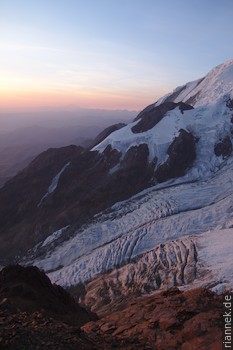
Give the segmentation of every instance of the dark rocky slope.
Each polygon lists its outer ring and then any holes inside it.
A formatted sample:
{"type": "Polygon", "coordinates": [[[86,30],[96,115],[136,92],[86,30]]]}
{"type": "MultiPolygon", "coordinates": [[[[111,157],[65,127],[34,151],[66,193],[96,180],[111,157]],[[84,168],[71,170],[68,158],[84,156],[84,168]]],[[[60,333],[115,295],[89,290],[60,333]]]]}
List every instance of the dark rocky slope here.
{"type": "Polygon", "coordinates": [[[0,273],[0,295],[1,299],[9,299],[12,305],[15,309],[19,309],[26,312],[31,313],[38,311],[43,313],[47,316],[63,322],[78,326],[81,326],[91,320],[96,320],[97,318],[95,314],[88,311],[76,303],[69,293],[68,293],[61,287],[51,283],[49,278],[40,270],[36,267],[28,266],[30,267],[23,267],[19,265],[14,265],[4,268],[0,273]]]}

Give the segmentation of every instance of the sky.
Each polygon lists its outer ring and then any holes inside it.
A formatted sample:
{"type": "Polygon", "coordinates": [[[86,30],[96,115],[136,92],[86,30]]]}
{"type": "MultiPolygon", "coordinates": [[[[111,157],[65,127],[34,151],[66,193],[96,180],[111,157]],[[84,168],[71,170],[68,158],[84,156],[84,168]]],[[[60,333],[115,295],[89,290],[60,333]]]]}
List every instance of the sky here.
{"type": "Polygon", "coordinates": [[[203,76],[213,67],[233,57],[232,37],[233,33],[233,0],[85,0],[0,0],[0,111],[17,111],[55,108],[62,109],[78,107],[86,108],[141,110],[176,87],[203,76]]]}

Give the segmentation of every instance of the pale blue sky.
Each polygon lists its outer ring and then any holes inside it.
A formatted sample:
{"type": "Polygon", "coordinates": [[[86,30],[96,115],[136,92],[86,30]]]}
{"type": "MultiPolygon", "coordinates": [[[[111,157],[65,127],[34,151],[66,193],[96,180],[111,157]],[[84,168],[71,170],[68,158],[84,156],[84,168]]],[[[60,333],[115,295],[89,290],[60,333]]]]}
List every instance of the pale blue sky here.
{"type": "Polygon", "coordinates": [[[233,57],[232,37],[233,33],[233,0],[195,0],[85,0],[0,0],[0,108],[14,107],[18,108],[31,107],[35,108],[46,105],[56,106],[75,105],[82,107],[105,108],[140,109],[153,102],[159,97],[177,86],[205,75],[212,67],[233,57]]]}

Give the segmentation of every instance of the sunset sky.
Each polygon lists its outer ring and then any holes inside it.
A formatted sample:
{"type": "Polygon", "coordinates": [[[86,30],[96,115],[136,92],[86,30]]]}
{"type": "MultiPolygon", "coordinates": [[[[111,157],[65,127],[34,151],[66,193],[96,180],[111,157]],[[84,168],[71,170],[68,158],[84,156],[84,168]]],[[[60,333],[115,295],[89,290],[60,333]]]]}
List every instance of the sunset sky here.
{"type": "Polygon", "coordinates": [[[86,0],[0,0],[0,111],[46,108],[67,108],[71,106],[85,108],[124,109],[141,109],[177,86],[205,75],[212,67],[232,58],[233,54],[232,38],[233,34],[233,0],[86,0]]]}

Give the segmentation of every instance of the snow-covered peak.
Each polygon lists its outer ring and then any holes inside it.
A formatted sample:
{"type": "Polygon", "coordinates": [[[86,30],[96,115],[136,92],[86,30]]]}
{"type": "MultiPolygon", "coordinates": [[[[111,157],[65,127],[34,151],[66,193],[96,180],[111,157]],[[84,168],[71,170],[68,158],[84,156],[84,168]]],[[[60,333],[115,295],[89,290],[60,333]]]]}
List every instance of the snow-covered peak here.
{"type": "Polygon", "coordinates": [[[210,71],[204,78],[200,79],[190,82],[183,86],[177,88],[171,93],[161,98],[155,105],[159,105],[164,102],[169,100],[174,102],[178,102],[182,101],[190,104],[195,107],[198,107],[216,102],[217,100],[233,90],[233,59],[217,66],[210,71]]]}

